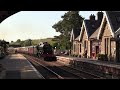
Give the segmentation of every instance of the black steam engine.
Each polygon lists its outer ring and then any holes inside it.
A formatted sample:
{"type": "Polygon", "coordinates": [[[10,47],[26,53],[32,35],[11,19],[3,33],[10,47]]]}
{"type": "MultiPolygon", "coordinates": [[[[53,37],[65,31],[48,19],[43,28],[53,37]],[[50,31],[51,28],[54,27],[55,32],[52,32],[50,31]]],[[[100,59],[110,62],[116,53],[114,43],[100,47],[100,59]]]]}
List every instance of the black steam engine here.
{"type": "Polygon", "coordinates": [[[44,43],[40,43],[36,48],[37,48],[37,56],[39,57],[43,57],[45,59],[43,60],[49,61],[53,61],[51,60],[56,61],[57,60],[55,55],[54,54],[52,47],[49,43],[45,42],[44,43]]]}
{"type": "Polygon", "coordinates": [[[56,61],[57,59],[55,55],[54,54],[52,46],[48,43],[46,42],[42,43],[42,41],[40,44],[36,46],[32,46],[22,47],[16,48],[16,50],[18,53],[22,53],[34,56],[37,56],[39,58],[44,58],[45,61],[56,61]]]}

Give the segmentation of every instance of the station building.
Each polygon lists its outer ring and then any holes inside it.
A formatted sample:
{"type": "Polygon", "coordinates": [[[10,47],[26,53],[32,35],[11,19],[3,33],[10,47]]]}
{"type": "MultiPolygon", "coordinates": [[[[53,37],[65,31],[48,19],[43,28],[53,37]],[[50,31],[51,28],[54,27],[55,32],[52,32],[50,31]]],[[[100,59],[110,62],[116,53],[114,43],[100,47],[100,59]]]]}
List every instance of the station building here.
{"type": "Polygon", "coordinates": [[[91,14],[88,20],[87,19],[83,20],[83,21],[82,25],[81,30],[72,30],[71,35],[70,41],[72,42],[72,53],[70,54],[83,58],[89,58],[96,59],[98,54],[102,54],[107,55],[108,59],[108,61],[112,61],[117,62],[115,61],[119,62],[120,60],[120,44],[119,40],[120,36],[120,12],[118,11],[105,11],[104,13],[102,12],[98,12],[97,14],[97,18],[96,20],[95,15],[91,14]]]}

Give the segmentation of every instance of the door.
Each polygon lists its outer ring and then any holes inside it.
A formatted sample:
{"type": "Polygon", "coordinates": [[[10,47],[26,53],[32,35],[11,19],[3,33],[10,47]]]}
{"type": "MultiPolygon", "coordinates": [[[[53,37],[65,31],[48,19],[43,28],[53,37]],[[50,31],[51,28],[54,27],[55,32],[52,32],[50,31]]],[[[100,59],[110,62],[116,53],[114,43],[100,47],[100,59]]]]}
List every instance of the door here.
{"type": "Polygon", "coordinates": [[[99,55],[99,46],[96,46],[96,57],[97,55],[98,53],[99,55]]]}

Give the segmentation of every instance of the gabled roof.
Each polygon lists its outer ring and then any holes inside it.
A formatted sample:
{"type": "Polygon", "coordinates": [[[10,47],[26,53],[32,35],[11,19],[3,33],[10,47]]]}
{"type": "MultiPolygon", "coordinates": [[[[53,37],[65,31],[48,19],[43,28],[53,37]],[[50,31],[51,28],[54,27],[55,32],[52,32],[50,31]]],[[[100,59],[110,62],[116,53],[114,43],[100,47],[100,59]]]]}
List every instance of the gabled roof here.
{"type": "Polygon", "coordinates": [[[101,24],[100,21],[96,20],[85,20],[85,23],[87,31],[88,37],[90,37],[97,29],[100,25],[101,24]]]}
{"type": "Polygon", "coordinates": [[[120,26],[120,11],[106,11],[106,14],[108,18],[110,23],[111,23],[113,31],[114,32],[116,32],[120,26]]]}
{"type": "Polygon", "coordinates": [[[74,40],[80,35],[80,31],[82,30],[78,29],[73,29],[71,33],[70,41],[74,40]]]}
{"type": "Polygon", "coordinates": [[[83,32],[83,28],[84,26],[87,33],[87,37],[89,38],[100,26],[101,22],[97,20],[84,20],[83,23],[83,25],[81,29],[80,38],[79,40],[81,40],[83,32]]]}
{"type": "Polygon", "coordinates": [[[120,28],[113,34],[115,34],[115,38],[118,38],[118,35],[120,35],[120,28]]]}
{"type": "Polygon", "coordinates": [[[74,30],[71,31],[70,42],[72,42],[74,36],[73,31],[74,30]]]}
{"type": "Polygon", "coordinates": [[[101,30],[104,25],[103,24],[106,18],[106,22],[107,21],[110,28],[110,30],[112,34],[113,38],[114,37],[114,33],[115,33],[119,30],[120,26],[120,11],[105,11],[105,15],[103,19],[101,24],[99,34],[98,32],[98,37],[97,37],[99,40],[100,35],[102,31],[103,30],[101,30]]]}
{"type": "Polygon", "coordinates": [[[97,39],[98,33],[100,28],[99,28],[88,38],[93,39],[97,39]]]}
{"type": "Polygon", "coordinates": [[[85,20],[83,20],[83,21],[80,34],[79,39],[80,42],[81,40],[81,39],[83,36],[83,30],[85,30],[87,37],[88,38],[87,30],[86,29],[85,20]]]}
{"type": "Polygon", "coordinates": [[[76,38],[80,35],[80,31],[82,30],[79,29],[75,29],[73,30],[74,36],[74,38],[76,38]]]}
{"type": "Polygon", "coordinates": [[[79,41],[79,39],[80,35],[74,40],[79,41]]]}

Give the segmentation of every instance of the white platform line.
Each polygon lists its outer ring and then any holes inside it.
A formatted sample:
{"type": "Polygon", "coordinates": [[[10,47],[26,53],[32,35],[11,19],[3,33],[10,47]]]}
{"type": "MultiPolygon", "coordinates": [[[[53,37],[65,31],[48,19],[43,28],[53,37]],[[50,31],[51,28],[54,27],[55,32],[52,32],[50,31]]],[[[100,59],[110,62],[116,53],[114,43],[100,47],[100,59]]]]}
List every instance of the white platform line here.
{"type": "Polygon", "coordinates": [[[42,79],[45,79],[35,68],[30,62],[26,59],[28,63],[29,63],[33,70],[33,72],[34,70],[40,79],[42,76],[42,79]]]}

